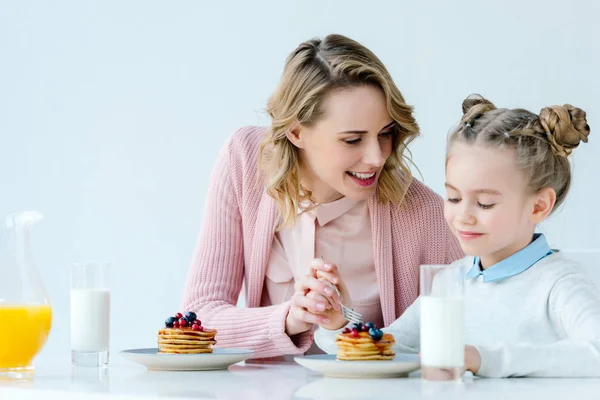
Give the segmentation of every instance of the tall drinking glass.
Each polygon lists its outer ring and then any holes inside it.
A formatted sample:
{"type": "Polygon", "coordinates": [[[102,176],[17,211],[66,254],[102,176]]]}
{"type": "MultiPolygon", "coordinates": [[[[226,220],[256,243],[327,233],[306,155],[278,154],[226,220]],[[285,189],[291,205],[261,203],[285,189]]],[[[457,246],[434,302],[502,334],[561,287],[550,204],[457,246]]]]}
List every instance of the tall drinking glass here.
{"type": "Polygon", "coordinates": [[[420,272],[421,295],[420,299],[421,313],[421,367],[422,378],[426,380],[460,380],[464,371],[465,341],[465,316],[464,285],[465,273],[463,265],[422,265],[420,272]]]}

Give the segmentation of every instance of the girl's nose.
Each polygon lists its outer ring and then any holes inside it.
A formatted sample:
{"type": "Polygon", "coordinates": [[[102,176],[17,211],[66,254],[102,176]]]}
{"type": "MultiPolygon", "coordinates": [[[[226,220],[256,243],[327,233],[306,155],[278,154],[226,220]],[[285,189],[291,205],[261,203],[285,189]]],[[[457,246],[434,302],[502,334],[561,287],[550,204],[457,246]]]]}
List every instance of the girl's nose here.
{"type": "Polygon", "coordinates": [[[477,221],[476,217],[474,215],[471,211],[471,206],[467,205],[465,201],[463,201],[462,207],[460,207],[457,211],[456,218],[459,223],[467,225],[474,225],[477,221]]]}

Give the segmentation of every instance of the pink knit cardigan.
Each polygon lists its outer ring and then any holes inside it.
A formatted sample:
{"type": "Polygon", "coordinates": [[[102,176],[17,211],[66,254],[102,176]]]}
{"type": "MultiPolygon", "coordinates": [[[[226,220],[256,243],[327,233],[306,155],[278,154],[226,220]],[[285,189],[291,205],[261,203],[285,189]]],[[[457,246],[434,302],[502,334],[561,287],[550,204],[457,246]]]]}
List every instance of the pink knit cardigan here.
{"type": "MultiPolygon", "coordinates": [[[[259,147],[266,128],[246,127],[236,132],[222,149],[214,168],[207,197],[203,224],[185,287],[183,305],[185,311],[195,311],[205,326],[218,330],[218,346],[253,349],[257,358],[303,353],[312,345],[312,331],[289,337],[285,332],[285,321],[290,306],[289,302],[260,308],[265,273],[278,220],[278,208],[273,199],[266,194],[257,163],[259,147]],[[246,290],[246,308],[235,307],[244,282],[246,290]]],[[[383,317],[386,326],[399,317],[418,295],[419,266],[423,264],[446,264],[464,256],[456,240],[448,229],[443,216],[443,199],[419,181],[413,181],[409,188],[406,199],[401,205],[384,205],[378,202],[377,194],[368,201],[373,241],[374,261],[379,284],[383,317]]]]}

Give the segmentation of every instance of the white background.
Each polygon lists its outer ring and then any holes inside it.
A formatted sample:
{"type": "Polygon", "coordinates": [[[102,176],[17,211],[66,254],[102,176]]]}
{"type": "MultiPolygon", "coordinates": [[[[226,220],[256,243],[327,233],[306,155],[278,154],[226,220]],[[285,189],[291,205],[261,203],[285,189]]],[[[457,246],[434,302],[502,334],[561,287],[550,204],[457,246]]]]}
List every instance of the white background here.
{"type": "Polygon", "coordinates": [[[565,208],[542,227],[553,245],[573,252],[597,274],[600,217],[597,180],[600,169],[600,82],[599,3],[592,1],[504,1],[491,3],[474,0],[457,2],[305,1],[176,1],[0,1],[0,215],[25,209],[41,210],[46,219],[33,229],[35,253],[55,310],[54,328],[44,354],[68,358],[68,270],[73,261],[112,261],[112,349],[154,346],[156,330],[166,317],[179,310],[183,285],[202,218],[209,175],[219,148],[235,129],[244,125],[269,123],[263,108],[278,80],[286,57],[301,41],[334,32],[348,35],[372,49],[387,66],[408,102],[414,105],[423,134],[410,148],[427,184],[442,194],[445,137],[461,116],[461,100],[473,91],[481,93],[502,107],[524,107],[536,112],[544,106],[569,102],[586,110],[592,131],[590,142],[575,151],[575,181],[565,208]]]}

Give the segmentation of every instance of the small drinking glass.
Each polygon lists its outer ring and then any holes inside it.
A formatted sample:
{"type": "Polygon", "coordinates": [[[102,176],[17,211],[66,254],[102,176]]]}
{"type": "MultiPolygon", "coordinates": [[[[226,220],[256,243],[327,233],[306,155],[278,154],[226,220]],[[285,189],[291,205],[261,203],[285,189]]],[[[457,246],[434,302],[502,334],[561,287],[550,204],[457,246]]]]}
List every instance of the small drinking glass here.
{"type": "Polygon", "coordinates": [[[70,317],[71,351],[72,364],[76,366],[103,367],[108,364],[109,359],[110,307],[110,292],[108,281],[109,263],[75,263],[71,269],[70,317]]]}

